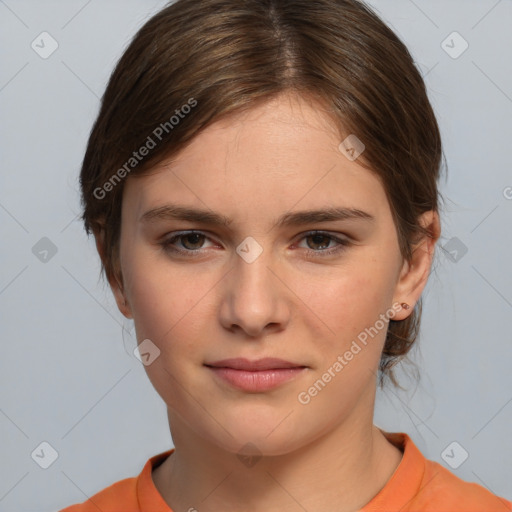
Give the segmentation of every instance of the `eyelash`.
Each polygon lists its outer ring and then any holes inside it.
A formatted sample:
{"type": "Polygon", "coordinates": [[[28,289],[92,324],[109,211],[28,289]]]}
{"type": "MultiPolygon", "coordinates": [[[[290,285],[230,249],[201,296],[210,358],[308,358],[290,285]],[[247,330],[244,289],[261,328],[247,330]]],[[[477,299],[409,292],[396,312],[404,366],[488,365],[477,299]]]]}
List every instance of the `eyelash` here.
{"type": "MultiPolygon", "coordinates": [[[[317,250],[306,249],[307,256],[318,257],[318,256],[323,257],[331,256],[345,250],[351,244],[348,240],[339,238],[326,232],[320,231],[311,231],[304,234],[300,240],[317,235],[321,235],[329,239],[338,243],[339,245],[329,249],[317,250]]],[[[182,238],[193,234],[197,234],[209,238],[206,234],[200,231],[191,230],[178,233],[169,238],[162,241],[158,244],[163,247],[166,252],[173,253],[189,257],[197,257],[201,256],[201,249],[189,250],[178,249],[173,245],[175,241],[182,238]]]]}

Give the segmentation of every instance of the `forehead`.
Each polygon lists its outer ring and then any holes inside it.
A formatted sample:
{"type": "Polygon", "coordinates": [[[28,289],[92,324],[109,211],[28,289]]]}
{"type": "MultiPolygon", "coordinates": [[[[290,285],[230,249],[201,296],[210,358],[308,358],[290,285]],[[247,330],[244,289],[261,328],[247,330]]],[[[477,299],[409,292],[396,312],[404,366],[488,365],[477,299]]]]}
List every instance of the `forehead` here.
{"type": "Polygon", "coordinates": [[[125,186],[123,208],[139,217],[146,209],[171,201],[213,209],[238,218],[294,209],[295,205],[301,209],[314,208],[324,205],[370,208],[378,215],[378,209],[388,205],[379,177],[360,165],[357,160],[351,161],[339,148],[341,138],[337,127],[322,105],[298,96],[282,95],[241,113],[236,113],[212,124],[197,135],[185,149],[135,180],[129,177],[125,186]]]}

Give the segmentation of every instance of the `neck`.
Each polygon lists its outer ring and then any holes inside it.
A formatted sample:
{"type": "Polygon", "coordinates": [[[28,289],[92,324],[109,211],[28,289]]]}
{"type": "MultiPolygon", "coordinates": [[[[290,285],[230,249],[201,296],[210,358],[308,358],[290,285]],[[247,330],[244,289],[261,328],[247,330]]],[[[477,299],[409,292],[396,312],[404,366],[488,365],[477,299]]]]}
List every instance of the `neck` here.
{"type": "Polygon", "coordinates": [[[169,414],[173,440],[177,450],[160,466],[154,470],[153,479],[159,492],[173,510],[198,510],[202,512],[247,510],[251,512],[296,511],[301,508],[311,512],[315,510],[345,512],[358,510],[370,501],[384,486],[398,466],[403,454],[388,441],[379,429],[373,425],[372,418],[349,418],[336,428],[297,450],[279,456],[264,456],[252,464],[243,464],[236,455],[198,436],[176,415],[169,414]]]}

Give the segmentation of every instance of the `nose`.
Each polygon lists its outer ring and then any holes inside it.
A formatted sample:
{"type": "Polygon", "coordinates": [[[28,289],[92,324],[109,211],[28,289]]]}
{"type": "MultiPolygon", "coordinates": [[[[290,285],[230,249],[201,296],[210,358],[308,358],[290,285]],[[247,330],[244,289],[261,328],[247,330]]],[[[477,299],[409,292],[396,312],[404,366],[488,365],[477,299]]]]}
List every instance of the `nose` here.
{"type": "Polygon", "coordinates": [[[259,338],[271,332],[277,332],[284,329],[288,323],[290,315],[289,289],[283,284],[283,277],[280,278],[276,263],[272,261],[271,251],[263,251],[255,260],[245,259],[237,254],[234,260],[234,268],[225,276],[222,303],[220,309],[220,321],[225,328],[233,332],[241,331],[251,338],[259,338]]]}

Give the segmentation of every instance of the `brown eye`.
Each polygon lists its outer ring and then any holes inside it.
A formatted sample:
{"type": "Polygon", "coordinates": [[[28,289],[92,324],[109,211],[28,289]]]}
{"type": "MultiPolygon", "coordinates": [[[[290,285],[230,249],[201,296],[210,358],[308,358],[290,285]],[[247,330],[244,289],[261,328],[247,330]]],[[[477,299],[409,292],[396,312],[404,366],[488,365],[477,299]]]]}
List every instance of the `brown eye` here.
{"type": "Polygon", "coordinates": [[[307,247],[305,247],[307,256],[315,257],[331,256],[344,250],[351,244],[348,240],[340,238],[331,234],[322,232],[314,231],[315,232],[306,233],[301,240],[305,240],[307,247]],[[336,244],[334,247],[329,247],[332,241],[336,244]]]}
{"type": "Polygon", "coordinates": [[[204,242],[205,236],[199,233],[190,233],[192,234],[179,235],[177,238],[182,240],[182,244],[186,249],[191,250],[196,250],[200,248],[204,242]]]}
{"type": "Polygon", "coordinates": [[[192,257],[202,255],[205,241],[210,239],[204,233],[191,231],[192,232],[182,232],[165,239],[159,243],[167,253],[174,253],[180,255],[192,257]]]}
{"type": "Polygon", "coordinates": [[[329,245],[331,241],[333,241],[332,237],[321,234],[315,234],[309,235],[304,238],[311,240],[311,243],[308,243],[308,246],[313,249],[326,249],[329,245]]]}

